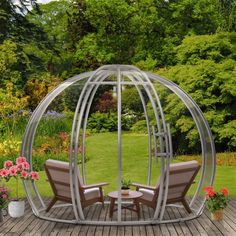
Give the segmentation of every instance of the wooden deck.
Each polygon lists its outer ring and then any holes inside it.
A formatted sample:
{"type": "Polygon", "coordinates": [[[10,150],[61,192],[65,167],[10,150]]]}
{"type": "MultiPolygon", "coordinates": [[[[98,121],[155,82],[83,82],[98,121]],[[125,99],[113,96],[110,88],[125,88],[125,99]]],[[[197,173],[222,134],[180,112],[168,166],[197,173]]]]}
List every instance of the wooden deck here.
{"type": "MultiPolygon", "coordinates": [[[[62,223],[57,223],[41,220],[34,216],[28,204],[27,205],[24,217],[16,219],[11,218],[8,216],[5,218],[3,223],[0,223],[0,235],[10,235],[14,236],[23,235],[30,235],[34,236],[45,235],[56,235],[60,236],[93,235],[99,236],[118,235],[137,236],[141,235],[150,236],[154,235],[161,236],[168,236],[211,235],[209,236],[218,235],[229,235],[236,236],[236,199],[234,199],[229,202],[229,206],[225,212],[224,220],[220,222],[212,222],[207,209],[202,216],[197,219],[183,223],[164,224],[152,226],[153,225],[143,226],[88,226],[74,225],[62,223]]],[[[96,220],[109,220],[108,213],[108,205],[104,209],[99,205],[94,205],[86,209],[85,213],[88,218],[96,220]]],[[[71,210],[66,208],[58,208],[52,210],[50,214],[53,215],[62,215],[67,219],[71,217],[71,210]]],[[[126,210],[122,210],[122,215],[126,220],[137,219],[136,213],[126,210]]],[[[141,217],[144,219],[152,214],[149,208],[141,206],[141,217]]],[[[175,212],[172,210],[168,210],[165,217],[169,218],[174,214],[182,214],[180,209],[175,212]]]]}

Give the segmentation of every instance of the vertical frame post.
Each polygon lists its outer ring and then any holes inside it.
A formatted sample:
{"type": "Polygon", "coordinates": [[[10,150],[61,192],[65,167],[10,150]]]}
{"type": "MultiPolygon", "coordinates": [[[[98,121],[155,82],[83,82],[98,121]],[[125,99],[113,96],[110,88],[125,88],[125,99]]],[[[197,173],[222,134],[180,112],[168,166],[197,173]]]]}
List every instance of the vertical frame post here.
{"type": "Polygon", "coordinates": [[[118,221],[120,224],[121,220],[121,188],[122,170],[122,139],[121,120],[121,73],[119,65],[117,68],[117,107],[118,125],[118,221]]]}

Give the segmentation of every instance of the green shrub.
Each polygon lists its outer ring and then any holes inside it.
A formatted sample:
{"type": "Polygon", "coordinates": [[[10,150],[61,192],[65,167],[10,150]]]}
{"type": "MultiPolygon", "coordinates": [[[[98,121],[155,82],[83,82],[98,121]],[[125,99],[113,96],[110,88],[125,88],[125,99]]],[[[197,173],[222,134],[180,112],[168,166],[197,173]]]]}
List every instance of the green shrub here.
{"type": "Polygon", "coordinates": [[[97,113],[93,113],[88,120],[88,124],[87,127],[93,132],[98,132],[96,133],[103,132],[109,132],[116,131],[117,129],[117,114],[115,113],[105,113],[95,112],[97,113]]]}
{"type": "MultiPolygon", "coordinates": [[[[88,120],[88,124],[87,126],[90,131],[94,133],[98,133],[109,132],[117,131],[118,122],[117,117],[117,113],[115,112],[105,113],[95,112],[97,113],[93,113],[88,120]]],[[[128,114],[122,114],[121,121],[121,126],[122,130],[129,131],[134,122],[136,118],[134,116],[127,113],[128,114]]]]}
{"type": "Polygon", "coordinates": [[[141,120],[137,121],[132,127],[131,130],[135,132],[138,132],[147,133],[147,127],[146,120],[141,120]]]}
{"type": "Polygon", "coordinates": [[[16,156],[19,152],[21,143],[22,142],[14,139],[12,138],[14,137],[9,137],[9,139],[4,141],[0,143],[0,153],[1,157],[10,157],[8,156],[12,157],[16,156]]]}

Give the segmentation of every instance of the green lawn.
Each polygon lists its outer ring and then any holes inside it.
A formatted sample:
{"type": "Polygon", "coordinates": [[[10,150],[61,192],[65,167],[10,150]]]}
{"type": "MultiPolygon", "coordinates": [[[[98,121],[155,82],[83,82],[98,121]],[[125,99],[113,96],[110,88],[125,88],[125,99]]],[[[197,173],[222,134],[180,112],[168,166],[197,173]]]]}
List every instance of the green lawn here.
{"type": "MultiPolygon", "coordinates": [[[[96,134],[92,135],[87,138],[86,149],[87,156],[89,159],[86,164],[87,183],[108,182],[111,184],[104,189],[106,193],[117,188],[117,171],[118,167],[117,154],[117,138],[116,133],[103,133],[101,134],[96,134]]],[[[126,133],[122,135],[122,143],[123,147],[122,154],[123,154],[122,161],[122,177],[131,179],[133,182],[146,183],[147,179],[147,147],[148,149],[147,140],[147,136],[140,134],[131,134],[126,133]]],[[[236,196],[236,167],[226,166],[217,166],[215,182],[214,186],[218,189],[222,187],[227,187],[230,191],[230,196],[236,196]]],[[[52,193],[49,185],[46,181],[45,173],[42,171],[40,174],[40,179],[37,183],[40,193],[44,196],[50,196],[52,193]]],[[[154,161],[152,169],[152,184],[156,184],[160,171],[159,164],[154,161]]],[[[7,184],[12,190],[12,196],[15,190],[14,180],[7,184]]],[[[22,188],[19,195],[24,196],[22,188]]]]}

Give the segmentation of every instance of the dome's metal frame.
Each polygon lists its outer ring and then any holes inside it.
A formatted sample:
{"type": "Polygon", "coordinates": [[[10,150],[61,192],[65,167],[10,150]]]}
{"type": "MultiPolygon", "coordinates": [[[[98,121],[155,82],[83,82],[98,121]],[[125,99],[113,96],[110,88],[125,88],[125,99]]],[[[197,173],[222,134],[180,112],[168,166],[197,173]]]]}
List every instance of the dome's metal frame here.
{"type": "MultiPolygon", "coordinates": [[[[28,200],[35,215],[40,218],[52,221],[79,224],[112,225],[128,225],[155,224],[173,222],[179,222],[193,219],[201,215],[204,207],[204,198],[201,199],[201,203],[197,209],[192,207],[204,186],[213,184],[215,172],[215,149],[212,135],[209,126],[200,109],[190,96],[174,83],[163,78],[158,75],[142,71],[133,66],[123,65],[105,65],[93,72],[89,72],[74,76],[61,84],[57,87],[44,98],[33,113],[24,133],[21,151],[21,155],[26,156],[33,170],[32,153],[34,138],[38,125],[47,108],[56,97],[66,89],[80,81],[85,81],[84,86],[79,98],[74,115],[70,144],[70,179],[72,203],[73,211],[75,216],[75,220],[66,220],[46,216],[45,213],[46,206],[39,192],[35,183],[30,181],[24,181],[24,187],[28,200]],[[117,221],[97,221],[87,220],[84,215],[80,201],[78,185],[76,184],[78,172],[78,145],[82,146],[82,169],[81,173],[84,184],[86,183],[85,162],[85,144],[87,120],[92,103],[97,90],[101,85],[109,85],[116,86],[117,90],[117,107],[118,129],[118,210],[117,221]],[[147,184],[150,185],[152,164],[152,138],[154,142],[155,158],[159,157],[161,161],[160,188],[156,209],[152,218],[146,220],[130,221],[124,221],[121,217],[121,209],[122,205],[121,192],[122,166],[122,140],[121,117],[121,107],[122,85],[130,85],[135,86],[140,97],[146,119],[148,138],[148,159],[147,184]],[[186,106],[191,114],[198,130],[201,143],[202,153],[202,164],[200,178],[196,191],[190,203],[193,213],[188,217],[169,220],[163,220],[166,204],[168,192],[168,187],[169,165],[172,160],[172,147],[170,129],[169,124],[166,124],[162,107],[159,98],[152,81],[157,82],[170,90],[178,96],[186,106]],[[143,94],[143,90],[146,93],[152,106],[156,122],[155,126],[151,126],[149,120],[146,105],[143,94]],[[79,143],[80,132],[82,128],[82,142],[79,143]],[[159,153],[156,148],[157,142],[159,143],[159,153]],[[163,177],[166,172],[166,178],[163,177]]],[[[65,207],[72,204],[59,204],[54,207],[65,207]]]]}

